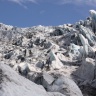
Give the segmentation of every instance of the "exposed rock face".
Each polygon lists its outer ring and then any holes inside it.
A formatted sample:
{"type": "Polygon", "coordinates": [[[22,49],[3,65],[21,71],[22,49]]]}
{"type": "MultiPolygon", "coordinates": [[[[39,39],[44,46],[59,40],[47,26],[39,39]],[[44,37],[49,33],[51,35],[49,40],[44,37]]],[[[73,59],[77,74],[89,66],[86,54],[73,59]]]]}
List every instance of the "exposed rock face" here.
{"type": "Polygon", "coordinates": [[[0,23],[0,76],[0,96],[96,96],[96,43],[96,11],[94,10],[90,10],[90,15],[92,15],[85,20],[81,20],[72,25],[73,24],[66,24],[58,26],[40,26],[42,25],[26,28],[20,28],[7,25],[0,23]],[[11,68],[7,67],[10,66],[11,68]]]}

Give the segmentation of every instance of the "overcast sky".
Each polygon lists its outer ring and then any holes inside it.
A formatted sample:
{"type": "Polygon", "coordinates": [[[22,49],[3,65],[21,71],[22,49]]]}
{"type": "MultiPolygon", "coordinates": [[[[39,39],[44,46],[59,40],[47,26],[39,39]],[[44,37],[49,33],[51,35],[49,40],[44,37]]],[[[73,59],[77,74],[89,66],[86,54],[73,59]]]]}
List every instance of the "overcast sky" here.
{"type": "Polygon", "coordinates": [[[55,26],[64,24],[66,23],[70,23],[74,24],[76,22],[80,20],[85,20],[86,18],[86,17],[90,16],[89,11],[91,9],[92,9],[96,10],[96,0],[0,0],[0,22],[3,23],[10,25],[21,27],[27,27],[39,25],[43,25],[47,26],[51,25],[55,26]]]}

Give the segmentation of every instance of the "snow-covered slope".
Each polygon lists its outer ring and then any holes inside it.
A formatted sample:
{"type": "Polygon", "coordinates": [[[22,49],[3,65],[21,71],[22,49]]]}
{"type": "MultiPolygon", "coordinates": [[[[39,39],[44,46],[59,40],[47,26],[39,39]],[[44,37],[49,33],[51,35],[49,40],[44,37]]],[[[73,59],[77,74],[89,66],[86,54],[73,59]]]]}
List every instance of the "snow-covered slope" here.
{"type": "Polygon", "coordinates": [[[2,79],[0,86],[1,87],[0,90],[0,96],[48,96],[47,93],[43,87],[34,83],[27,79],[19,75],[11,68],[7,65],[3,64],[0,64],[0,70],[2,70],[2,77],[1,76],[0,78],[2,78],[2,79]]]}

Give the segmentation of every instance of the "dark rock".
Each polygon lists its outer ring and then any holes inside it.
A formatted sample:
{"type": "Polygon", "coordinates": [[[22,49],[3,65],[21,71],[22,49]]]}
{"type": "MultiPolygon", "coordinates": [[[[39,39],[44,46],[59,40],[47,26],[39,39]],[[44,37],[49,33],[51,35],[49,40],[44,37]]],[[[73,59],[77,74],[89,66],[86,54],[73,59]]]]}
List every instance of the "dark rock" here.
{"type": "Polygon", "coordinates": [[[33,34],[31,32],[27,32],[25,36],[27,36],[25,37],[29,39],[32,38],[33,34]]]}
{"type": "Polygon", "coordinates": [[[36,67],[43,69],[44,65],[44,62],[38,62],[36,65],[36,67]]]}
{"type": "Polygon", "coordinates": [[[13,52],[10,52],[4,55],[5,60],[6,59],[10,59],[13,54],[13,52]]]}
{"type": "Polygon", "coordinates": [[[52,33],[50,33],[50,36],[59,36],[64,34],[62,33],[64,33],[62,29],[57,29],[52,33]]]}
{"type": "Polygon", "coordinates": [[[18,70],[21,75],[26,76],[27,76],[27,75],[29,71],[28,63],[27,65],[24,61],[23,63],[20,63],[18,67],[18,70]]]}

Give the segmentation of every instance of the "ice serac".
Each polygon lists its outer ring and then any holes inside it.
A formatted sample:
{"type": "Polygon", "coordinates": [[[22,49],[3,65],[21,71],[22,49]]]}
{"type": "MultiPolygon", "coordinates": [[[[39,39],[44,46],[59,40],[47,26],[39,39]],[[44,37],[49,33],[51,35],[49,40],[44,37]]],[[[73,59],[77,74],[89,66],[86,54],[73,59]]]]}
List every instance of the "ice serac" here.
{"type": "Polygon", "coordinates": [[[95,34],[96,30],[96,11],[94,10],[90,10],[90,12],[92,20],[92,28],[95,34]]]}
{"type": "Polygon", "coordinates": [[[89,44],[87,39],[81,34],[79,34],[80,39],[82,43],[83,47],[84,51],[83,49],[84,52],[82,53],[86,52],[85,53],[84,55],[88,55],[88,48],[89,44]]]}
{"type": "Polygon", "coordinates": [[[47,86],[51,85],[54,81],[54,78],[50,75],[44,72],[43,75],[43,85],[46,89],[47,87],[47,86]]]}
{"type": "Polygon", "coordinates": [[[65,95],[66,96],[83,96],[82,92],[81,91],[74,81],[71,79],[64,76],[60,76],[53,84],[52,86],[49,86],[48,90],[50,90],[52,92],[56,92],[56,91],[61,93],[65,95]]]}
{"type": "Polygon", "coordinates": [[[91,31],[90,29],[85,27],[81,25],[80,26],[81,34],[85,36],[83,37],[86,37],[88,40],[90,45],[94,45],[95,43],[95,39],[93,38],[96,38],[93,32],[92,33],[92,29],[91,31]]]}
{"type": "Polygon", "coordinates": [[[50,54],[50,58],[52,62],[52,64],[51,65],[53,69],[59,69],[63,67],[64,67],[62,62],[58,59],[57,54],[56,56],[54,51],[51,51],[50,54]]]}
{"type": "MultiPolygon", "coordinates": [[[[49,96],[43,87],[39,85],[37,85],[34,83],[23,77],[19,75],[12,69],[8,66],[4,64],[0,64],[0,69],[2,69],[2,80],[0,84],[1,89],[0,90],[0,96],[49,96]]],[[[1,81],[1,76],[0,79],[1,81]]]]}
{"type": "Polygon", "coordinates": [[[87,38],[86,38],[81,34],[79,34],[80,39],[83,46],[83,55],[87,56],[91,54],[90,53],[93,55],[94,55],[94,51],[90,45],[87,38]]]}
{"type": "Polygon", "coordinates": [[[86,58],[86,60],[82,61],[82,64],[73,74],[83,80],[89,80],[89,81],[94,79],[95,75],[95,71],[96,69],[94,60],[90,58],[86,58]]]}

